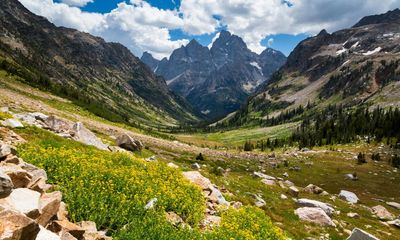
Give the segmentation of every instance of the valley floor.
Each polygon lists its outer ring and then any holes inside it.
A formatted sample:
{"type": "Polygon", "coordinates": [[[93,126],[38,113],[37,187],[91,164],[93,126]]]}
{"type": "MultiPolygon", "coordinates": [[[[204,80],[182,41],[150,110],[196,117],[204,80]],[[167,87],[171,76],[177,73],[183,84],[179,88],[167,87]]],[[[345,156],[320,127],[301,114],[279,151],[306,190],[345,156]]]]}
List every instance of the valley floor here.
{"type": "Polygon", "coordinates": [[[249,139],[256,140],[264,140],[269,137],[286,136],[296,127],[297,123],[263,129],[244,129],[225,132],[206,134],[149,136],[144,131],[104,120],[63,99],[24,85],[1,73],[0,78],[0,106],[8,106],[13,110],[44,113],[48,115],[56,115],[70,120],[82,122],[106,143],[113,143],[115,137],[121,133],[128,133],[142,141],[149,148],[135,156],[144,158],[155,155],[159,161],[172,162],[180,167],[182,171],[189,171],[193,162],[201,165],[200,172],[219,187],[228,201],[239,201],[246,205],[254,205],[260,197],[264,202],[260,208],[264,210],[276,226],[284,230],[287,235],[293,239],[346,239],[353,228],[358,227],[382,239],[399,239],[400,229],[388,225],[385,221],[381,221],[371,213],[371,207],[382,205],[396,217],[400,215],[400,210],[387,205],[386,202],[400,202],[400,170],[391,167],[387,161],[392,154],[399,153],[380,143],[367,144],[363,142],[352,144],[322,147],[302,152],[295,148],[279,149],[273,152],[241,152],[235,149],[249,139]],[[312,199],[331,204],[336,209],[332,217],[336,227],[323,227],[301,221],[293,211],[300,207],[293,201],[294,197],[312,199]],[[259,178],[254,176],[253,172],[261,172],[271,176],[292,182],[300,191],[299,196],[290,196],[287,185],[280,186],[278,179],[273,185],[268,185],[259,178]],[[338,198],[340,190],[347,190],[355,193],[361,201],[356,204],[350,204],[338,198]],[[330,194],[324,196],[302,191],[310,183],[322,188],[330,194]],[[360,152],[366,153],[368,162],[359,166],[355,157],[360,152]],[[382,159],[378,162],[370,160],[369,156],[373,153],[380,153],[382,159]],[[344,175],[357,173],[358,181],[346,180],[344,175]],[[205,160],[196,162],[195,158],[200,152],[205,156],[205,160]],[[359,218],[350,217],[347,213],[358,213],[359,218]]]}

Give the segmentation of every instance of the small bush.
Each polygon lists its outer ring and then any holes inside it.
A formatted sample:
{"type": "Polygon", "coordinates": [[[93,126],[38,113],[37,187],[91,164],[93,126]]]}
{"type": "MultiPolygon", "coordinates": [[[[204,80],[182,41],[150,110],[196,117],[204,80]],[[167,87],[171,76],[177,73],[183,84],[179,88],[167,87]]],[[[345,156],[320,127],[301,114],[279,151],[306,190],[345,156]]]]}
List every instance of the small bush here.
{"type": "Polygon", "coordinates": [[[400,168],[400,155],[399,157],[396,153],[394,156],[393,155],[390,161],[390,163],[393,167],[400,168]]]}
{"type": "Polygon", "coordinates": [[[366,159],[365,154],[364,154],[360,152],[357,157],[357,162],[358,164],[362,164],[367,163],[366,159]]]}
{"type": "Polygon", "coordinates": [[[246,141],[243,148],[244,151],[252,151],[254,149],[254,145],[249,141],[246,141]]]}
{"type": "Polygon", "coordinates": [[[196,160],[200,161],[204,161],[205,160],[203,155],[201,154],[203,153],[199,153],[196,157],[196,160]]]}

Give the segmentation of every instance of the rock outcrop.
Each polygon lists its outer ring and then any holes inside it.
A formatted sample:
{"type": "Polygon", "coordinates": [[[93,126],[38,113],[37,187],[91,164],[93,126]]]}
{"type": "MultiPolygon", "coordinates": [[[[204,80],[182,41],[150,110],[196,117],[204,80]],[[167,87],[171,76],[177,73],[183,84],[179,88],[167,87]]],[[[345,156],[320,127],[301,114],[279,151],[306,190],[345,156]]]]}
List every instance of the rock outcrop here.
{"type": "Polygon", "coordinates": [[[325,212],[325,211],[318,207],[303,207],[295,210],[295,213],[301,220],[314,223],[321,226],[330,226],[334,227],[335,225],[331,219],[325,212]]]}

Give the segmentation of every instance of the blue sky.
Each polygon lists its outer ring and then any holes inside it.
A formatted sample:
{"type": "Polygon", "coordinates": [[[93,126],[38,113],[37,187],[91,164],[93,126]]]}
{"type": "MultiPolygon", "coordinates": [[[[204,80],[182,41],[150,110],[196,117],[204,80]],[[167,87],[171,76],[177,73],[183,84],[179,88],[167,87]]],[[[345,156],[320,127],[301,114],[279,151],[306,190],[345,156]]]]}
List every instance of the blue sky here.
{"type": "Polygon", "coordinates": [[[26,7],[34,13],[45,17],[56,25],[74,28],[103,38],[107,41],[118,42],[129,48],[135,55],[140,57],[145,50],[151,53],[158,59],[169,56],[174,49],[186,44],[194,38],[206,47],[210,44],[219,30],[225,29],[242,38],[252,51],[259,53],[267,47],[271,47],[288,55],[299,42],[308,37],[316,34],[323,29],[331,32],[350,27],[365,16],[382,13],[400,7],[400,0],[292,0],[148,0],[18,0],[26,7]]]}

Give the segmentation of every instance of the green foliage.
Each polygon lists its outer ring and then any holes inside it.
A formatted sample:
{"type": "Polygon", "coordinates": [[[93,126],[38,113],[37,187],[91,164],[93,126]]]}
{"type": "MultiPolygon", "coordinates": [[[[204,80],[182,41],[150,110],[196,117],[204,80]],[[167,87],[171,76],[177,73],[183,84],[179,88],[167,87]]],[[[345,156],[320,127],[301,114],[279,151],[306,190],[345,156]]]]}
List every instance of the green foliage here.
{"type": "Polygon", "coordinates": [[[390,163],[393,167],[400,168],[400,155],[399,157],[396,153],[390,160],[390,163]]]}
{"type": "Polygon", "coordinates": [[[244,151],[252,151],[254,149],[254,145],[249,141],[246,141],[243,148],[244,151]]]}
{"type": "Polygon", "coordinates": [[[196,160],[203,161],[205,160],[202,154],[203,153],[199,153],[196,157],[196,160]]]}
{"type": "Polygon", "coordinates": [[[367,163],[366,159],[365,154],[360,152],[357,156],[357,163],[361,165],[362,164],[367,163]]]}
{"type": "Polygon", "coordinates": [[[0,112],[0,120],[4,120],[7,119],[12,118],[14,117],[10,114],[2,112],[0,112]]]}
{"type": "Polygon", "coordinates": [[[378,153],[373,153],[371,157],[372,160],[376,161],[380,161],[381,159],[380,154],[378,153]]]}

